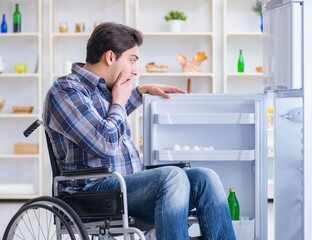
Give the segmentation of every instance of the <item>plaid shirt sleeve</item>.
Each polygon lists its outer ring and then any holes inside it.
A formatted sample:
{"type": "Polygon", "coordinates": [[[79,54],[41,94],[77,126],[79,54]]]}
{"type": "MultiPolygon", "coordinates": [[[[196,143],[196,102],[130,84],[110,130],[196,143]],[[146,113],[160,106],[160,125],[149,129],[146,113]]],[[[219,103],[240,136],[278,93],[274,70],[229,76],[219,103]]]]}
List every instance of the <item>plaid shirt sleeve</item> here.
{"type": "Polygon", "coordinates": [[[116,104],[110,105],[107,115],[105,119],[97,112],[89,98],[84,95],[86,94],[73,88],[69,88],[71,89],[54,91],[49,97],[47,101],[51,105],[50,109],[54,112],[51,115],[50,127],[56,130],[66,138],[70,139],[74,143],[78,145],[91,154],[100,157],[104,157],[107,155],[114,155],[120,144],[121,138],[124,134],[125,127],[124,126],[126,115],[125,109],[121,106],[116,104]]]}
{"type": "Polygon", "coordinates": [[[126,105],[126,109],[127,115],[129,115],[136,109],[142,105],[142,96],[139,92],[138,87],[137,87],[132,90],[132,93],[129,99],[127,104],[126,105]]]}

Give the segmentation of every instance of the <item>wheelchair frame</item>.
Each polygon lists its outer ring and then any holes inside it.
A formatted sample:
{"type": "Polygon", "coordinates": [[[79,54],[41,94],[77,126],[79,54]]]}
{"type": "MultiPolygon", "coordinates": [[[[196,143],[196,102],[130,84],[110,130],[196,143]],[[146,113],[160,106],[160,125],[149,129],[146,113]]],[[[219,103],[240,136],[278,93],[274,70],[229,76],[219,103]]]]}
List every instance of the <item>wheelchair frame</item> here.
{"type": "MultiPolygon", "coordinates": [[[[115,239],[111,235],[123,235],[124,240],[134,240],[134,233],[138,236],[140,240],[146,240],[145,236],[141,230],[135,227],[129,227],[129,221],[133,223],[133,218],[129,218],[128,213],[126,184],[121,174],[114,172],[109,168],[100,168],[88,169],[88,171],[66,171],[59,173],[56,166],[55,157],[52,151],[52,145],[46,132],[46,137],[53,177],[53,196],[44,196],[35,198],[28,201],[17,211],[10,221],[4,233],[3,240],[28,239],[53,239],[62,240],[60,239],[85,240],[91,236],[93,240],[96,235],[99,240],[108,240],[115,239]],[[60,182],[90,178],[103,178],[106,177],[115,177],[119,181],[120,187],[120,195],[123,204],[121,214],[121,219],[110,219],[105,215],[102,221],[92,221],[84,223],[78,215],[69,204],[59,199],[58,187],[60,182]],[[45,216],[47,220],[44,227],[41,222],[45,216]],[[33,226],[34,222],[39,226],[33,226]]],[[[27,137],[43,123],[37,120],[24,131],[24,135],[27,137]]]]}
{"type": "MultiPolygon", "coordinates": [[[[32,239],[58,239],[85,240],[96,237],[100,240],[114,240],[114,236],[123,236],[124,240],[134,240],[136,235],[142,240],[146,240],[145,234],[148,234],[154,225],[138,219],[138,227],[132,227],[128,224],[135,224],[135,219],[128,216],[127,193],[125,181],[121,174],[114,172],[108,167],[95,168],[83,170],[64,171],[60,173],[56,165],[56,161],[50,140],[46,132],[45,133],[50,160],[53,175],[52,196],[44,196],[35,198],[28,201],[19,209],[9,222],[4,234],[3,240],[32,239]],[[60,182],[90,178],[103,178],[105,177],[115,177],[119,181],[120,187],[120,195],[122,204],[122,208],[120,214],[122,218],[116,219],[113,217],[103,216],[103,220],[99,220],[87,222],[82,221],[82,219],[69,204],[58,198],[60,197],[58,189],[60,182]],[[45,226],[41,226],[43,211],[49,221],[45,226]],[[52,225],[52,232],[45,232],[45,228],[48,231],[52,225]],[[32,222],[36,222],[38,226],[32,226],[32,222]]],[[[43,123],[37,120],[23,132],[26,138],[43,123]]],[[[178,163],[159,165],[153,165],[145,167],[148,169],[170,165],[182,168],[190,168],[190,163],[178,163]]],[[[188,222],[189,226],[197,222],[195,211],[191,211],[188,222]]],[[[199,237],[190,237],[191,240],[202,239],[199,237]]]]}

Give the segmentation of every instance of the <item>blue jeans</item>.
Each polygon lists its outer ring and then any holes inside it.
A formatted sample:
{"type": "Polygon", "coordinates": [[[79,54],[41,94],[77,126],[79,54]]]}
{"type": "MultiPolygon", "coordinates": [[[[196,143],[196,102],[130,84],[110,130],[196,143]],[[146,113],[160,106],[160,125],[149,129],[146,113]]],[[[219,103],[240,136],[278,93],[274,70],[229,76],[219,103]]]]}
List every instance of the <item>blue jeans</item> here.
{"type": "MultiPolygon", "coordinates": [[[[155,222],[156,236],[158,240],[184,240],[189,239],[187,222],[189,210],[196,208],[199,223],[202,235],[202,239],[217,240],[235,240],[235,236],[231,220],[226,197],[223,187],[217,174],[209,168],[193,168],[185,170],[175,167],[168,166],[149,170],[125,176],[128,198],[128,207],[129,215],[148,221],[155,222]]],[[[86,190],[93,191],[105,189],[119,189],[119,183],[115,178],[110,178],[99,182],[86,190]]]]}

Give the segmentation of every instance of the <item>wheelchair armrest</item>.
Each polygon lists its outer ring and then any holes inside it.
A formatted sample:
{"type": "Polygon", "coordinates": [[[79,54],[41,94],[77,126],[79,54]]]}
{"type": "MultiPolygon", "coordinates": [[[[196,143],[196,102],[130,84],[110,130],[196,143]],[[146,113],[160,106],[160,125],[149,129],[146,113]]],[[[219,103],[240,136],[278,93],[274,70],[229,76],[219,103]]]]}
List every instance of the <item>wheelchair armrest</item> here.
{"type": "Polygon", "coordinates": [[[180,163],[174,163],[162,164],[150,165],[146,165],[145,168],[146,170],[150,169],[159,168],[157,167],[171,166],[175,166],[179,167],[183,169],[191,168],[191,167],[190,163],[182,162],[178,162],[180,163]]]}
{"type": "Polygon", "coordinates": [[[68,170],[62,171],[61,176],[81,176],[81,175],[85,176],[97,174],[108,174],[113,173],[113,168],[109,166],[102,166],[104,167],[89,168],[73,170],[68,170]]]}

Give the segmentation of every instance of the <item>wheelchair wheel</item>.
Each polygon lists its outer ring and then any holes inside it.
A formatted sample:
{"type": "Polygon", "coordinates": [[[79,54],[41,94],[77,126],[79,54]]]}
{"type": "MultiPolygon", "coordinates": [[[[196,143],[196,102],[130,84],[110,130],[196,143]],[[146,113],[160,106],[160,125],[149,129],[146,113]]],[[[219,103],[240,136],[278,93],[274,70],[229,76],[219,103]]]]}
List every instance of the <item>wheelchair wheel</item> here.
{"type": "Polygon", "coordinates": [[[77,214],[64,202],[54,197],[38,197],[27,202],[20,208],[10,221],[5,231],[3,240],[32,239],[36,240],[41,239],[47,239],[51,240],[55,239],[59,240],[63,239],[80,240],[85,240],[89,238],[83,224],[77,214]]]}

